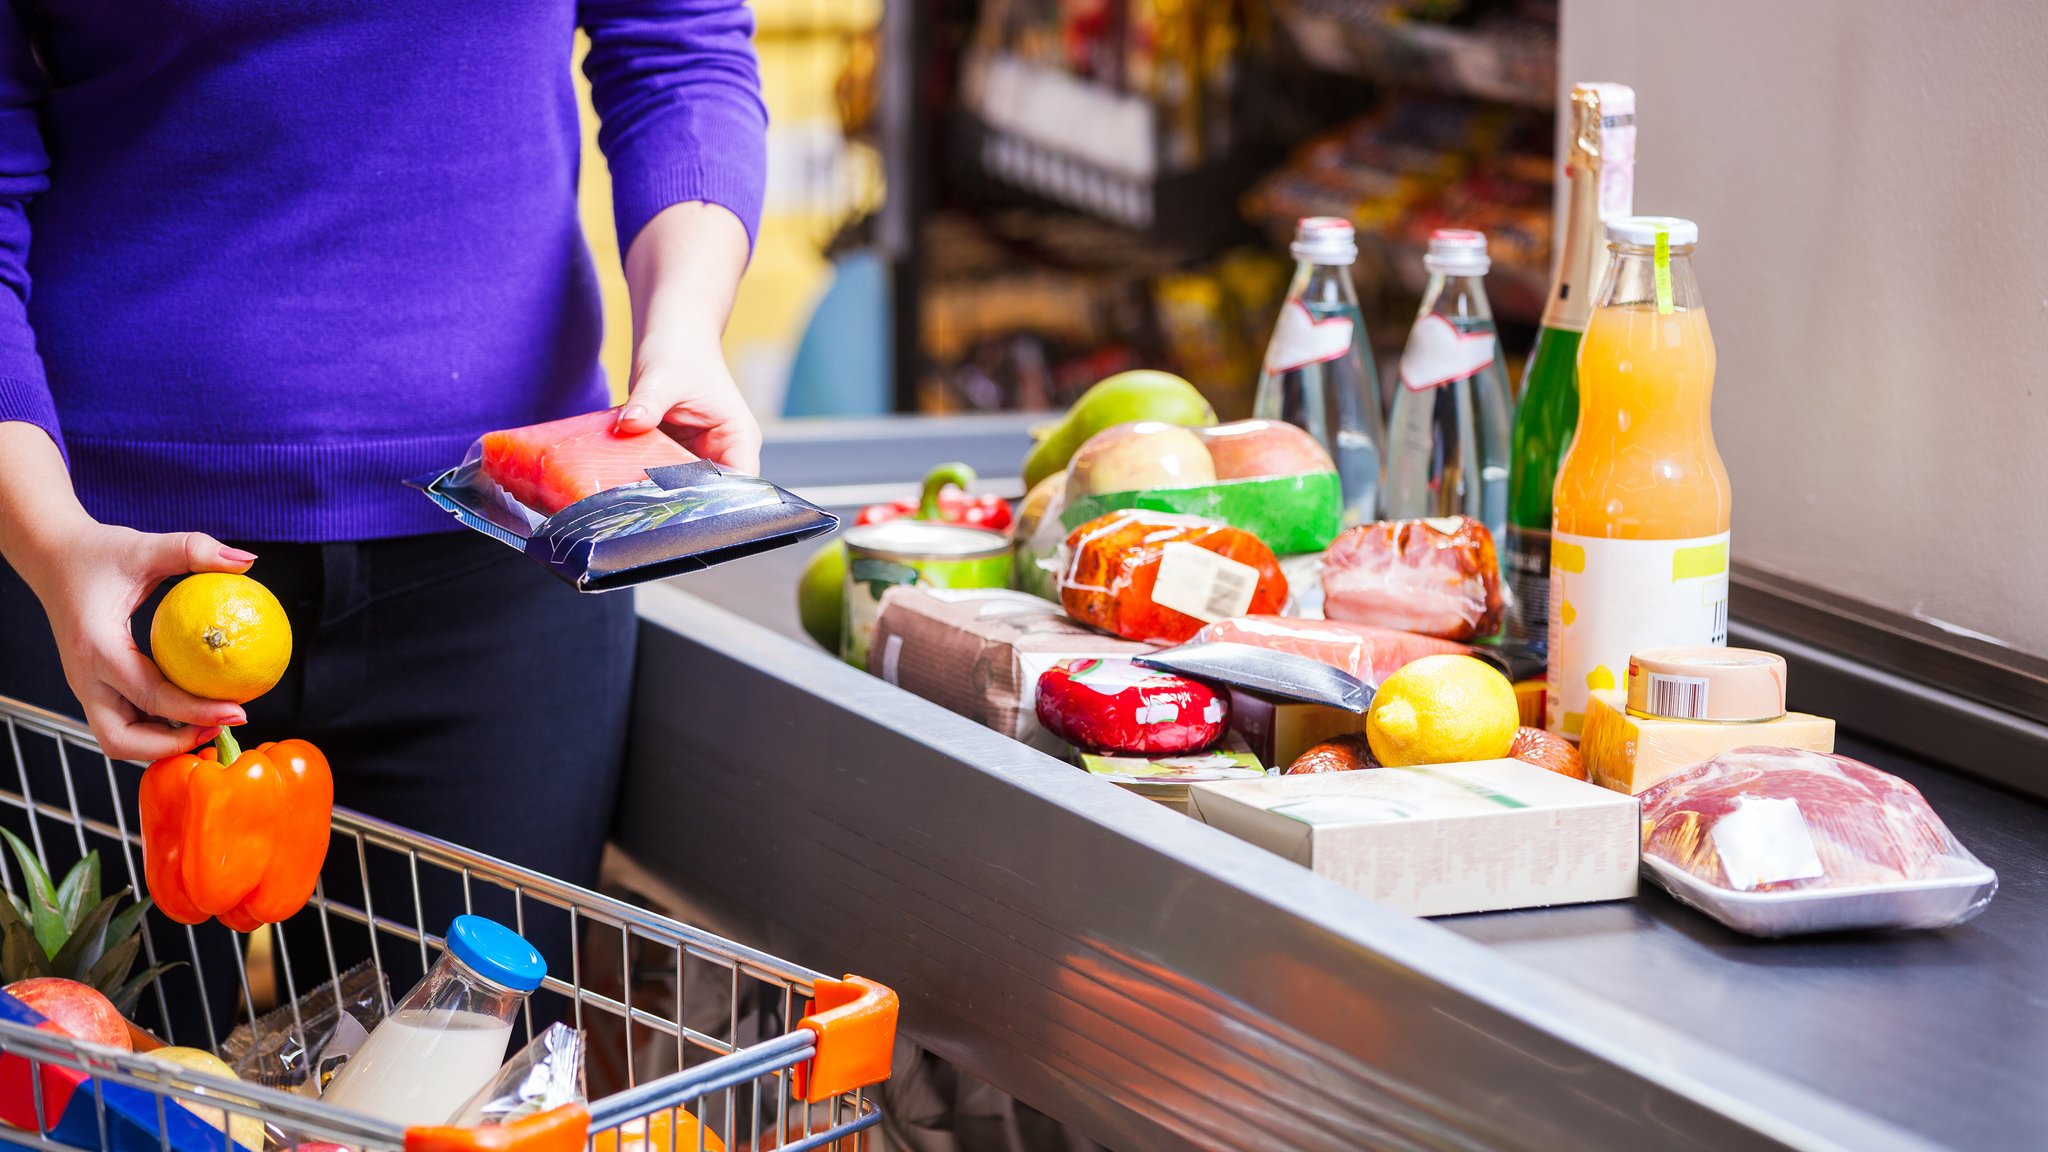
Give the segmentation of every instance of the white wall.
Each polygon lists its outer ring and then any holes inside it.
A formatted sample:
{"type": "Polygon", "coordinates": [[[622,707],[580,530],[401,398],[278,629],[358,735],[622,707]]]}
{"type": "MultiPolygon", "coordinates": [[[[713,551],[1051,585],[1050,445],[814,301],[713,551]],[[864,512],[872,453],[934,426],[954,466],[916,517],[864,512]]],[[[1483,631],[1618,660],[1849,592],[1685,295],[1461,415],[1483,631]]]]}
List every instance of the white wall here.
{"type": "Polygon", "coordinates": [[[1719,353],[1714,427],[1734,482],[1736,559],[1924,619],[1988,635],[2032,654],[2048,656],[2048,133],[2048,2],[2022,0],[1564,0],[1561,80],[1616,80],[1638,90],[1636,211],[1694,217],[1702,227],[1696,263],[1719,353]]]}

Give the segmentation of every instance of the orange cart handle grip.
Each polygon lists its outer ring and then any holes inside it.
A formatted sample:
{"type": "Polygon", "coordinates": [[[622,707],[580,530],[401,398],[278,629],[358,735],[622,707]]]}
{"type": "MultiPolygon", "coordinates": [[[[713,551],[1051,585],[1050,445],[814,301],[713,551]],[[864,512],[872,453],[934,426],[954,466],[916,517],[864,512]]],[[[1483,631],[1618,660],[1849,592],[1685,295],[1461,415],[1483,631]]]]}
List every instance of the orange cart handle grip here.
{"type": "Polygon", "coordinates": [[[899,996],[887,986],[850,974],[840,981],[820,981],[815,985],[814,1002],[797,1026],[814,1033],[816,1053],[808,1065],[798,1068],[796,1091],[811,1104],[887,1080],[890,1074],[899,1009],[899,996]]]}
{"type": "Polygon", "coordinates": [[[504,1125],[482,1125],[472,1128],[445,1126],[411,1128],[406,1133],[405,1152],[583,1152],[588,1138],[590,1117],[587,1107],[581,1104],[569,1104],[504,1125]]]}

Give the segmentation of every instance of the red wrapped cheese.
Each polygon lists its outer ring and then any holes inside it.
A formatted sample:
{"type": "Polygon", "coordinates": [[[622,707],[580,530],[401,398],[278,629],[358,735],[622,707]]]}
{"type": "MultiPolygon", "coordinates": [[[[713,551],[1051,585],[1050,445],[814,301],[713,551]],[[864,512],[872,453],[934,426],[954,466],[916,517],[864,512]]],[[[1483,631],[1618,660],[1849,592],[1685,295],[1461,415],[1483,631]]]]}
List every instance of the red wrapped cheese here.
{"type": "Polygon", "coordinates": [[[1143,754],[1174,754],[1201,750],[1221,739],[1226,727],[1227,705],[1215,692],[1198,682],[1168,673],[1140,667],[1125,659],[1080,658],[1061,661],[1039,676],[1035,706],[1042,725],[1067,742],[1086,751],[1143,754]]]}
{"type": "Polygon", "coordinates": [[[1503,609],[1495,544],[1486,526],[1466,516],[1448,518],[1386,521],[1350,528],[1332,543],[1323,558],[1324,614],[1330,619],[1394,629],[1453,640],[1469,640],[1492,635],[1500,627],[1503,609]]]}
{"type": "Polygon", "coordinates": [[[1276,613],[1286,601],[1288,585],[1271,550],[1250,533],[1191,516],[1127,509],[1103,515],[1076,528],[1067,538],[1060,592],[1062,606],[1077,620],[1129,639],[1172,645],[1189,639],[1208,622],[1250,613],[1276,613]]]}

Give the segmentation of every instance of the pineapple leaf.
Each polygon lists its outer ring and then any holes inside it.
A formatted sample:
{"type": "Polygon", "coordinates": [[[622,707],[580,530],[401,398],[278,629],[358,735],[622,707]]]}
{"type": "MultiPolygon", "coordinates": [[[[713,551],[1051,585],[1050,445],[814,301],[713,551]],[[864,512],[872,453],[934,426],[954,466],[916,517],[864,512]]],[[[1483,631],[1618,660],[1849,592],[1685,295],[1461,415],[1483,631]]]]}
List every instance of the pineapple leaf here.
{"type": "Polygon", "coordinates": [[[153,966],[134,976],[114,991],[106,994],[124,1016],[132,1014],[140,994],[151,983],[167,972],[183,965],[180,961],[153,966]]]}
{"type": "Polygon", "coordinates": [[[46,905],[54,909],[57,903],[55,888],[50,876],[34,852],[10,830],[0,828],[0,834],[10,846],[23,872],[27,903],[31,909],[46,905]]]}
{"type": "Polygon", "coordinates": [[[0,975],[9,983],[32,977],[52,975],[48,957],[30,930],[19,921],[8,924],[0,938],[0,975]]]}
{"type": "MultiPolygon", "coordinates": [[[[153,903],[152,899],[145,896],[114,916],[107,929],[106,938],[110,946],[138,933],[144,917],[153,903]]],[[[119,895],[127,895],[131,890],[124,887],[119,895]]]]}
{"type": "Polygon", "coordinates": [[[0,931],[4,931],[7,925],[17,923],[27,927],[31,920],[30,912],[18,897],[8,892],[6,901],[0,901],[0,931]]]}
{"type": "Polygon", "coordinates": [[[12,849],[22,869],[34,938],[42,945],[46,958],[53,955],[62,945],[67,935],[62,915],[58,908],[56,892],[48,873],[31,849],[9,830],[0,827],[0,832],[12,849]]]}
{"type": "Polygon", "coordinates": [[[57,890],[57,905],[67,930],[75,932],[84,913],[101,902],[101,864],[97,852],[90,852],[71,868],[57,890]]]}
{"type": "Polygon", "coordinates": [[[141,941],[139,937],[131,936],[116,943],[110,948],[78,978],[84,983],[105,993],[116,990],[127,978],[140,948],[141,941]]]}
{"type": "Polygon", "coordinates": [[[51,958],[50,966],[55,973],[66,978],[91,983],[82,974],[92,969],[106,948],[105,929],[124,893],[118,893],[101,901],[83,916],[78,925],[51,958]]]}

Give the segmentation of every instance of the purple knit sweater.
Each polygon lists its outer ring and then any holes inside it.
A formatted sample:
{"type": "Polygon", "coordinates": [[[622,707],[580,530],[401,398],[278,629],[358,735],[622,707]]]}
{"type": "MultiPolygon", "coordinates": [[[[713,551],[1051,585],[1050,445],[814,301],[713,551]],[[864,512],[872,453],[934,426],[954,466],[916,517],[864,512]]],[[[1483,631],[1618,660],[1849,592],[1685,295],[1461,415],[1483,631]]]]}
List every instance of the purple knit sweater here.
{"type": "Polygon", "coordinates": [[[765,118],[744,0],[295,0],[11,0],[0,20],[0,300],[0,418],[41,425],[64,447],[81,500],[97,518],[150,531],[199,530],[242,541],[338,541],[448,530],[454,523],[401,480],[458,462],[478,434],[603,407],[599,293],[575,205],[580,142],[570,60],[576,26],[590,33],[588,62],[622,247],[661,209],[684,200],[722,204],[755,230],[765,185],[765,118]]]}

